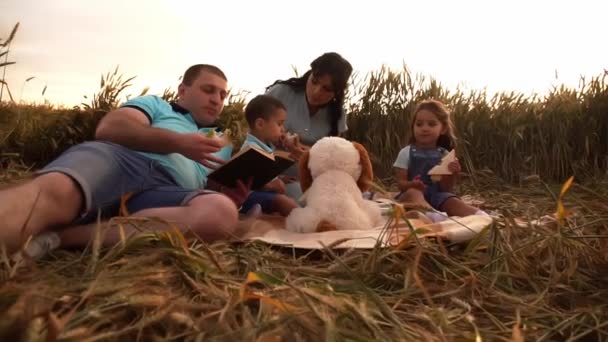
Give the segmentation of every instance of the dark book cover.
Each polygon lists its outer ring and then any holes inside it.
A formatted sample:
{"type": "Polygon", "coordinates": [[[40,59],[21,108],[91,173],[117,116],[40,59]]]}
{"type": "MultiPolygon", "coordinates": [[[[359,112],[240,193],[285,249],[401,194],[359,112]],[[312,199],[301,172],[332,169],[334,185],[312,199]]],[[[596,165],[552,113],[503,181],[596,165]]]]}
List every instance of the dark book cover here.
{"type": "Polygon", "coordinates": [[[235,187],[238,180],[246,182],[249,177],[253,177],[252,190],[256,190],[261,188],[295,163],[293,159],[289,158],[287,153],[283,151],[277,151],[273,155],[253,146],[250,146],[235,155],[223,165],[209,174],[208,179],[228,187],[235,187]]]}

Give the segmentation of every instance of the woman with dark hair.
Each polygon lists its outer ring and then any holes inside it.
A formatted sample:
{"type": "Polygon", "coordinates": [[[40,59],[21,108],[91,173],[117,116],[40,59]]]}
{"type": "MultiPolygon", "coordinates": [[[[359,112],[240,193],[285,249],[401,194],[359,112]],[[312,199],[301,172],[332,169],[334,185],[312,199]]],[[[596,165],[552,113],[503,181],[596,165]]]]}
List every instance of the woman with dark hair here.
{"type": "MultiPolygon", "coordinates": [[[[279,99],[285,106],[287,110],[287,119],[284,125],[287,132],[298,134],[300,149],[292,150],[296,156],[307,149],[321,138],[328,136],[337,136],[347,130],[345,112],[343,107],[348,80],[352,72],[352,67],[350,63],[336,52],[328,52],[318,57],[310,64],[311,68],[303,76],[283,80],[279,80],[267,88],[267,94],[279,99]]],[[[292,183],[288,187],[290,197],[298,199],[302,193],[297,188],[297,183],[292,183]]],[[[297,167],[288,170],[287,175],[297,176],[297,167]]]]}
{"type": "Polygon", "coordinates": [[[352,65],[337,53],[331,52],[322,55],[314,60],[311,64],[311,68],[303,76],[286,80],[279,80],[267,88],[267,94],[279,99],[287,108],[288,116],[285,126],[287,131],[298,134],[301,142],[307,145],[311,145],[321,138],[327,136],[336,136],[347,130],[343,106],[347,83],[352,71],[352,65]]]}

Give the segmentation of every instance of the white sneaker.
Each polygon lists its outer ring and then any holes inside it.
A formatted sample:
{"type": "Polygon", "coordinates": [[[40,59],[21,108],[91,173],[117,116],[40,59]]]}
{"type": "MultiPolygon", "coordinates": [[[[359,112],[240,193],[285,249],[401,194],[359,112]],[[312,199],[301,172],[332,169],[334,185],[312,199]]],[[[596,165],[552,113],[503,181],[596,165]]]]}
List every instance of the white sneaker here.
{"type": "Polygon", "coordinates": [[[488,213],[480,209],[475,213],[475,215],[486,216],[491,216],[488,213]]]}
{"type": "Polygon", "coordinates": [[[259,217],[262,213],[262,208],[260,204],[256,203],[246,212],[245,216],[248,218],[255,218],[259,217]]]}
{"type": "Polygon", "coordinates": [[[36,260],[41,258],[50,252],[58,248],[61,243],[59,235],[55,232],[46,232],[36,236],[31,239],[23,251],[19,251],[14,254],[11,258],[16,262],[23,259],[23,254],[26,253],[33,259],[36,260]]]}
{"type": "Polygon", "coordinates": [[[367,192],[363,192],[362,195],[364,199],[372,200],[375,194],[374,192],[366,191],[367,192]]]}
{"type": "Polygon", "coordinates": [[[425,215],[435,223],[440,222],[447,220],[448,216],[446,213],[440,212],[434,212],[430,211],[425,213],[425,215]]]}

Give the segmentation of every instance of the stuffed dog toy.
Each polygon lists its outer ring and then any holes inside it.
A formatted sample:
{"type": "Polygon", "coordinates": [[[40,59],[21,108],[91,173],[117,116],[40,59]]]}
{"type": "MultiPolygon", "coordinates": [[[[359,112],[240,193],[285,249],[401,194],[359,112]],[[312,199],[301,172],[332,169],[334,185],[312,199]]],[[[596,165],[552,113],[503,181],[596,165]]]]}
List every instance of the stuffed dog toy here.
{"type": "Polygon", "coordinates": [[[363,198],[362,192],[367,190],[373,178],[372,166],[367,152],[362,145],[339,137],[326,137],[321,139],[299,158],[299,170],[300,182],[306,203],[306,207],[294,209],[286,219],[286,227],[288,231],[306,233],[333,230],[357,230],[370,229],[382,223],[382,218],[380,208],[376,203],[363,198]]]}

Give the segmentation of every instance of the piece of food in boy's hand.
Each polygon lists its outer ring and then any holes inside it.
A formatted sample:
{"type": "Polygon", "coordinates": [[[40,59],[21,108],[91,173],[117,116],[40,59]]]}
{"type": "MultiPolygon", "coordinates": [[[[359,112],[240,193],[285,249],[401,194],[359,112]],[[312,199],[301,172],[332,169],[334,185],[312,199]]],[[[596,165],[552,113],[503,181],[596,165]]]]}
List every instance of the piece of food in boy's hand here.
{"type": "Polygon", "coordinates": [[[286,149],[289,150],[299,145],[299,139],[298,134],[289,132],[286,132],[283,136],[283,144],[286,149]]]}
{"type": "Polygon", "coordinates": [[[294,143],[298,143],[298,135],[297,133],[287,132],[286,135],[286,140],[289,142],[294,143]]]}

